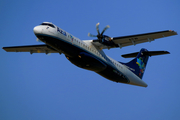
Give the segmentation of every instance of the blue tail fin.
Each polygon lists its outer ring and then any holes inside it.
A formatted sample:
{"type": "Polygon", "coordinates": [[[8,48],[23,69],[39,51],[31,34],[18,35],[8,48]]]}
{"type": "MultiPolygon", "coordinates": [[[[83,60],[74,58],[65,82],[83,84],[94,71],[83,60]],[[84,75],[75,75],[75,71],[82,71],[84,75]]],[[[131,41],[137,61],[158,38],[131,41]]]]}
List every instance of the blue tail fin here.
{"type": "Polygon", "coordinates": [[[143,48],[142,48],[139,53],[133,53],[130,55],[137,55],[136,58],[135,58],[131,61],[127,63],[121,63],[127,66],[128,68],[129,69],[135,74],[142,79],[143,75],[145,71],[145,67],[146,67],[149,56],[148,54],[144,54],[148,52],[148,50],[143,48]]]}
{"type": "Polygon", "coordinates": [[[135,58],[131,61],[127,63],[121,63],[123,64],[130,70],[135,74],[142,79],[144,72],[145,72],[145,68],[147,64],[149,56],[153,56],[165,54],[171,54],[167,51],[149,51],[146,49],[143,48],[139,51],[141,52],[137,52],[123,55],[121,56],[125,58],[137,57],[135,58]]]}
{"type": "Polygon", "coordinates": [[[130,67],[131,67],[136,71],[133,71],[136,75],[142,79],[143,75],[145,71],[145,67],[146,67],[148,61],[149,55],[142,53],[144,52],[148,52],[147,49],[142,48],[136,57],[136,58],[131,61],[125,64],[130,67]]]}

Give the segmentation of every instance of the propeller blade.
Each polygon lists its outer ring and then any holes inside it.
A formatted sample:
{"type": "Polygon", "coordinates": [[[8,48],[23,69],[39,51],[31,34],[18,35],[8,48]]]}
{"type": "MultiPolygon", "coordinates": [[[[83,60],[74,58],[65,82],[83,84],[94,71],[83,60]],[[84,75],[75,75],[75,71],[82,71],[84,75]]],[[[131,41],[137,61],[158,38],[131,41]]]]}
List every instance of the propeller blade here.
{"type": "Polygon", "coordinates": [[[93,35],[90,33],[88,33],[88,36],[91,37],[97,37],[97,35],[93,35]]]}
{"type": "Polygon", "coordinates": [[[108,25],[107,25],[103,30],[101,34],[102,36],[104,32],[109,28],[111,27],[108,25]]]}
{"type": "Polygon", "coordinates": [[[99,28],[99,24],[101,23],[97,23],[96,25],[96,29],[98,33],[98,35],[100,35],[99,28]]]}
{"type": "MultiPolygon", "coordinates": [[[[97,23],[96,25],[96,29],[98,33],[97,35],[93,35],[89,33],[88,34],[89,37],[97,37],[101,43],[103,38],[104,37],[103,33],[109,28],[111,27],[108,25],[105,27],[101,33],[100,35],[99,26],[100,23],[97,23]]],[[[109,36],[109,42],[111,40],[109,36]]]]}

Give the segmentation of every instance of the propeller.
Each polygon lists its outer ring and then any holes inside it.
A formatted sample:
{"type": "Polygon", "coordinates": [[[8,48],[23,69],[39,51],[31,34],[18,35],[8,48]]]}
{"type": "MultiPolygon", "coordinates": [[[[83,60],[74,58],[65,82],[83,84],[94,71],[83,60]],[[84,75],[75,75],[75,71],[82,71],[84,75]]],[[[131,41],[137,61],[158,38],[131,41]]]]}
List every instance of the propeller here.
{"type": "Polygon", "coordinates": [[[108,25],[104,28],[102,32],[100,34],[99,28],[99,24],[101,23],[97,23],[96,25],[96,29],[98,34],[97,35],[93,35],[90,33],[88,33],[88,36],[91,37],[97,37],[101,42],[102,40],[102,39],[104,36],[103,35],[105,31],[109,28],[111,27],[108,25]]]}

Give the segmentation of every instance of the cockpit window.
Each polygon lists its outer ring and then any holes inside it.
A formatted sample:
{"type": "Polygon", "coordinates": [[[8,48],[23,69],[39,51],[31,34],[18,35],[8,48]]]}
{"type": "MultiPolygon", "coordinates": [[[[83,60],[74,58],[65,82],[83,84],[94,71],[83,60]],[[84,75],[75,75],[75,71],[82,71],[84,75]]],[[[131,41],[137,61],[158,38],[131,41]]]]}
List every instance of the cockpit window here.
{"type": "Polygon", "coordinates": [[[52,24],[48,23],[43,23],[40,25],[46,25],[54,28],[56,27],[52,24]]]}

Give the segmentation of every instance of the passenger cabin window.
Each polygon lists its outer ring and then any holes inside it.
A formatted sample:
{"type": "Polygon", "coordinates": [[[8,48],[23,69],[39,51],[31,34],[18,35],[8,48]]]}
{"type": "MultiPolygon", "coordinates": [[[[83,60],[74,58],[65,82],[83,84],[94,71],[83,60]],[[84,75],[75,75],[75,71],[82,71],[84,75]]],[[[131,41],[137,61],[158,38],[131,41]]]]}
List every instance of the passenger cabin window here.
{"type": "Polygon", "coordinates": [[[39,25],[46,25],[54,28],[56,27],[52,24],[48,23],[43,23],[39,25]]]}

